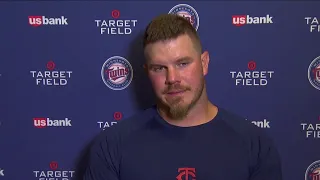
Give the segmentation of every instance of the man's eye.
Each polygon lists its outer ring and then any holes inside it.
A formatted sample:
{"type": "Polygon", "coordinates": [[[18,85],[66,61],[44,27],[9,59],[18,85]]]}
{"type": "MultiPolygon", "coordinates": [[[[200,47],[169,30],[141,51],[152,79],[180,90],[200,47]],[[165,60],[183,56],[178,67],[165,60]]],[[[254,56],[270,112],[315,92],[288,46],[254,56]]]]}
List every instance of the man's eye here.
{"type": "Polygon", "coordinates": [[[180,63],[179,66],[184,66],[188,64],[189,63],[180,63]]]}
{"type": "Polygon", "coordinates": [[[160,71],[164,69],[164,67],[155,67],[154,66],[153,71],[160,71]]]}

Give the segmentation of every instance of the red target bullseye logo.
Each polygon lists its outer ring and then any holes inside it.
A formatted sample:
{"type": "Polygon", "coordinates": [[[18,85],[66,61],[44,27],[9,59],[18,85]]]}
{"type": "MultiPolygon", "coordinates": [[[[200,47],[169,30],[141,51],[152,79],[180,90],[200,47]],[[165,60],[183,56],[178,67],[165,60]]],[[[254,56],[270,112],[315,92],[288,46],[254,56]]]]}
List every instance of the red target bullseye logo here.
{"type": "Polygon", "coordinates": [[[121,120],[122,118],[122,113],[120,112],[115,112],[114,115],[114,119],[117,120],[121,120]]]}
{"type": "Polygon", "coordinates": [[[254,61],[250,61],[248,64],[248,69],[251,70],[255,70],[256,68],[256,62],[254,61]]]}
{"type": "Polygon", "coordinates": [[[113,10],[111,13],[112,17],[115,18],[119,18],[120,16],[120,11],[118,10],[113,10]]]}
{"type": "Polygon", "coordinates": [[[54,70],[56,65],[55,64],[53,61],[49,61],[46,66],[48,70],[52,71],[53,70],[54,70]]]}
{"type": "Polygon", "coordinates": [[[55,170],[58,168],[58,163],[54,161],[50,162],[50,166],[49,164],[50,168],[50,169],[55,170]]]}

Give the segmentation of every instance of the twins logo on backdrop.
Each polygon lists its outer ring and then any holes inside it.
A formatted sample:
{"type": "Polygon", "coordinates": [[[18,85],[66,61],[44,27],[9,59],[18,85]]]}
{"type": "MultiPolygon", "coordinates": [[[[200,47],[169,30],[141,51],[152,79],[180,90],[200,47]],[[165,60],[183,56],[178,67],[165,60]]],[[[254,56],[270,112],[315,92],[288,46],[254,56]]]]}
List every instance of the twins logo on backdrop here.
{"type": "Polygon", "coordinates": [[[313,162],[307,169],[305,173],[305,180],[319,180],[320,178],[320,160],[316,160],[318,161],[313,162]]]}
{"type": "Polygon", "coordinates": [[[304,18],[306,22],[306,23],[309,27],[309,31],[312,32],[320,32],[320,30],[319,19],[316,17],[306,17],[304,18]]]}
{"type": "Polygon", "coordinates": [[[274,72],[274,71],[265,70],[261,70],[261,71],[256,70],[257,65],[255,61],[250,61],[248,64],[248,71],[230,71],[231,77],[234,81],[236,86],[264,86],[268,85],[269,80],[273,78],[274,72]]]}
{"type": "Polygon", "coordinates": [[[111,121],[101,121],[97,122],[99,126],[100,129],[105,130],[105,129],[114,125],[123,118],[123,116],[121,112],[115,112],[113,115],[113,119],[115,120],[111,121]]]}
{"type": "Polygon", "coordinates": [[[30,16],[28,17],[29,21],[29,24],[32,26],[36,27],[44,25],[46,26],[49,25],[56,25],[54,26],[61,25],[68,25],[68,19],[63,16],[59,17],[54,17],[38,16],[30,16]]]}
{"type": "Polygon", "coordinates": [[[102,67],[101,72],[102,79],[106,86],[113,90],[123,90],[129,86],[132,81],[133,77],[133,69],[129,61],[126,59],[120,56],[115,56],[111,57],[105,61],[102,67]]]}
{"type": "Polygon", "coordinates": [[[273,17],[268,14],[267,15],[263,17],[246,15],[233,15],[232,18],[232,24],[238,27],[245,25],[258,24],[273,24],[273,17]]]}
{"type": "Polygon", "coordinates": [[[197,31],[199,27],[199,16],[196,10],[191,6],[187,4],[178,4],[171,9],[168,14],[176,14],[181,16],[187,19],[193,26],[197,31]]]}
{"type": "Polygon", "coordinates": [[[68,83],[68,81],[71,77],[72,71],[63,70],[61,71],[55,70],[56,66],[56,65],[53,61],[49,61],[46,66],[47,70],[46,71],[36,70],[30,71],[30,72],[35,80],[36,85],[49,86],[66,86],[68,83]]]}
{"type": "Polygon", "coordinates": [[[309,66],[308,71],[308,79],[312,86],[317,89],[320,90],[320,56],[319,56],[313,60],[309,66]]]}
{"type": "Polygon", "coordinates": [[[102,34],[113,35],[129,35],[131,34],[134,27],[136,27],[137,21],[138,20],[128,19],[117,19],[120,18],[120,11],[118,10],[113,10],[111,13],[112,19],[103,20],[103,19],[94,20],[96,24],[96,27],[99,28],[101,36],[102,34]]]}
{"type": "Polygon", "coordinates": [[[33,171],[35,178],[37,178],[39,180],[45,180],[49,179],[56,180],[71,180],[74,176],[75,171],[68,170],[62,169],[59,166],[57,162],[53,161],[51,163],[50,161],[49,167],[44,170],[35,170],[33,171]]]}
{"type": "MultiPolygon", "coordinates": [[[[305,137],[307,138],[311,138],[316,139],[320,138],[320,123],[305,123],[301,123],[301,127],[303,132],[305,132],[305,137]]],[[[317,120],[320,122],[320,116],[318,116],[318,120],[317,118],[314,119],[315,122],[317,120]]]]}

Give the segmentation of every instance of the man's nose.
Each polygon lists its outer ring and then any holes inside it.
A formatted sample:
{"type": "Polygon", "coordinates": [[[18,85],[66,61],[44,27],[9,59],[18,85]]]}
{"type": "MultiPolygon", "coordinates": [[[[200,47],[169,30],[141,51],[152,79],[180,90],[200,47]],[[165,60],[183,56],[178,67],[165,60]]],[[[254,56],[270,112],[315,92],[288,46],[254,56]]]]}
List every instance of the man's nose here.
{"type": "Polygon", "coordinates": [[[167,71],[166,84],[174,84],[178,82],[180,82],[180,76],[178,70],[177,70],[174,68],[168,68],[167,71]]]}

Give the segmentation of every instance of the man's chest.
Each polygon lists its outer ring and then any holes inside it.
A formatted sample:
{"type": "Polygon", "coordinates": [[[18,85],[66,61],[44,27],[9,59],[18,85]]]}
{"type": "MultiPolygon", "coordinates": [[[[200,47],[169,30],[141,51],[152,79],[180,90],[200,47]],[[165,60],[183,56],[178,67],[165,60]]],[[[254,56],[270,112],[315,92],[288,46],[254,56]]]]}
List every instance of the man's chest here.
{"type": "Polygon", "coordinates": [[[179,180],[247,180],[249,175],[248,161],[248,157],[245,153],[245,150],[239,146],[235,146],[235,144],[219,143],[215,145],[199,143],[194,143],[190,144],[186,143],[176,143],[165,142],[161,143],[157,143],[139,144],[124,151],[120,167],[120,176],[121,180],[168,180],[172,179],[179,180]]]}

